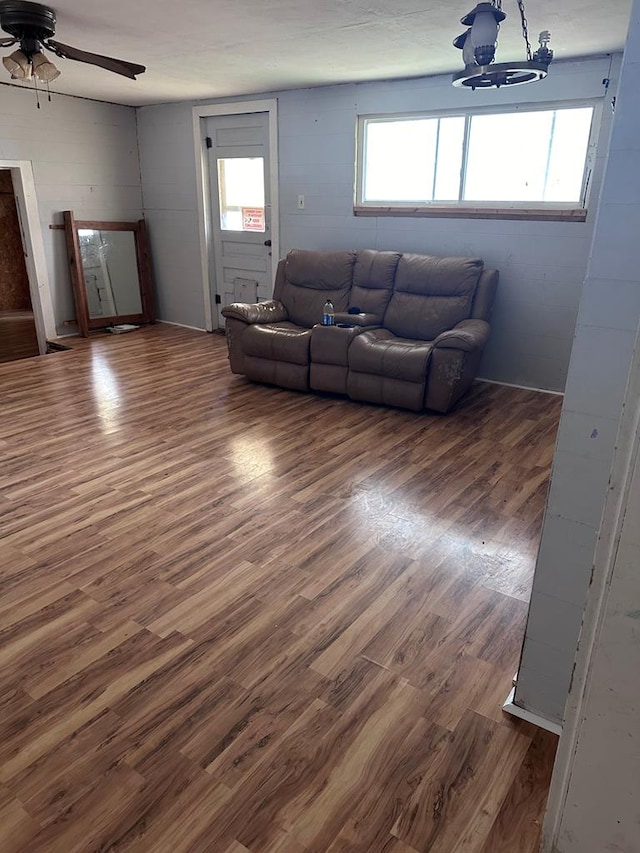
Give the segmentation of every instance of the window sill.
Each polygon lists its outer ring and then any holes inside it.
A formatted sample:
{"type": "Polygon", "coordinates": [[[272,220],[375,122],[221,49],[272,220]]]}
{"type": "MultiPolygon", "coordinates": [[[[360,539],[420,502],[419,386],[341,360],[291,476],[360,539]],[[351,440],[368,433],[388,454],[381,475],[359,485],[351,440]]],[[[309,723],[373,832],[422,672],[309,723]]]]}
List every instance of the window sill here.
{"type": "Polygon", "coordinates": [[[588,210],[571,208],[563,209],[555,208],[499,208],[460,206],[433,206],[412,208],[403,206],[391,206],[355,205],[354,210],[354,216],[385,217],[420,217],[443,218],[480,219],[497,219],[543,221],[585,222],[588,210]]]}

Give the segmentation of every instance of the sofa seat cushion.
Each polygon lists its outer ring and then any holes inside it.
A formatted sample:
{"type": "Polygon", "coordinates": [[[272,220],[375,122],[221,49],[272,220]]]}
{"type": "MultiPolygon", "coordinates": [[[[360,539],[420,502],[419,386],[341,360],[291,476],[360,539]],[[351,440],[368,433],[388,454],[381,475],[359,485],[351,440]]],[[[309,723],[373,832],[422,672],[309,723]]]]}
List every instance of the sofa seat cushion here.
{"type": "Polygon", "coordinates": [[[354,338],[349,349],[349,370],[412,382],[422,383],[425,381],[433,346],[432,342],[428,342],[399,338],[384,328],[362,333],[354,338]]]}
{"type": "Polygon", "coordinates": [[[311,334],[311,329],[300,327],[289,321],[249,326],[244,330],[243,343],[245,355],[265,359],[303,365],[308,365],[311,334]]]}

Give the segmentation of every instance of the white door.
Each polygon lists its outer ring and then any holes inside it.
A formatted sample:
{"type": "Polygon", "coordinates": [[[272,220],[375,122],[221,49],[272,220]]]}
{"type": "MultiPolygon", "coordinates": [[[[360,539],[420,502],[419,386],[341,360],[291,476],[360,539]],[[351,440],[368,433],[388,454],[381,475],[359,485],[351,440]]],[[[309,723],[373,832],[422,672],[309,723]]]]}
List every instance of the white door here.
{"type": "Polygon", "coordinates": [[[209,165],[213,245],[214,253],[212,274],[214,303],[214,326],[224,326],[220,308],[237,301],[253,303],[271,298],[273,286],[273,262],[271,242],[270,158],[269,143],[269,112],[258,112],[233,115],[212,116],[207,119],[207,145],[209,149],[209,165]]]}

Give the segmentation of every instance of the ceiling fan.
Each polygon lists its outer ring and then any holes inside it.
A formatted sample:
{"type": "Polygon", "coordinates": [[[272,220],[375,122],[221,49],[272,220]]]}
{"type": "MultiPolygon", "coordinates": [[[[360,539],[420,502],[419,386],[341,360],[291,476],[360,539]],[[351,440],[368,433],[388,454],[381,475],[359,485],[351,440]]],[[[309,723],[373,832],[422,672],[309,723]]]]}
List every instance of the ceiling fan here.
{"type": "Polygon", "coordinates": [[[54,40],[56,24],[56,15],[54,10],[41,4],[22,0],[0,0],[0,28],[10,34],[10,38],[0,38],[0,49],[18,44],[20,48],[1,60],[13,79],[22,79],[34,77],[41,82],[48,83],[57,78],[60,72],[43,52],[43,47],[64,59],[69,59],[97,66],[132,79],[146,70],[144,66],[97,54],[90,53],[54,40]]]}

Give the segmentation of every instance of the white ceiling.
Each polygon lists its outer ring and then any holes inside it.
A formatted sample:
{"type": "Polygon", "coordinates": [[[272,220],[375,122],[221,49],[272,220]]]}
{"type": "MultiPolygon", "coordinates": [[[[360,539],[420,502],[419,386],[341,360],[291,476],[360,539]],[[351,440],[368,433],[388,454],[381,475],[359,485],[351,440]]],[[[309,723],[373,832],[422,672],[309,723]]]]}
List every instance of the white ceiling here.
{"type": "MultiPolygon", "coordinates": [[[[475,4],[466,0],[268,0],[89,0],[52,0],[58,16],[57,39],[72,46],[147,65],[147,71],[136,82],[77,62],[53,58],[63,74],[51,87],[56,91],[132,105],[236,95],[344,82],[420,76],[453,71],[461,66],[461,54],[450,43],[464,29],[458,21],[475,4]]],[[[541,29],[550,29],[556,59],[620,50],[624,43],[632,0],[528,0],[526,6],[533,43],[541,29]]],[[[525,59],[516,0],[504,0],[503,7],[508,16],[501,28],[497,61],[525,59]]]]}

